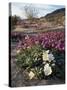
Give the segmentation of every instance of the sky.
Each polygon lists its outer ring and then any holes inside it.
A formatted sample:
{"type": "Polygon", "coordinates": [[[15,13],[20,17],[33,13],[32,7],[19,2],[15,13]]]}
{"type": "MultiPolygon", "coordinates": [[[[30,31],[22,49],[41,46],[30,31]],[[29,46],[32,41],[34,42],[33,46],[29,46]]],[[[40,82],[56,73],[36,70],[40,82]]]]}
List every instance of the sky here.
{"type": "Polygon", "coordinates": [[[66,6],[60,5],[54,5],[40,4],[36,4],[22,3],[17,3],[13,2],[11,5],[12,15],[16,15],[21,17],[22,19],[26,19],[27,18],[24,10],[24,7],[27,6],[31,5],[31,6],[35,7],[36,11],[37,9],[38,15],[36,16],[41,17],[42,17],[49,13],[50,13],[57,9],[64,8],[66,6]]]}

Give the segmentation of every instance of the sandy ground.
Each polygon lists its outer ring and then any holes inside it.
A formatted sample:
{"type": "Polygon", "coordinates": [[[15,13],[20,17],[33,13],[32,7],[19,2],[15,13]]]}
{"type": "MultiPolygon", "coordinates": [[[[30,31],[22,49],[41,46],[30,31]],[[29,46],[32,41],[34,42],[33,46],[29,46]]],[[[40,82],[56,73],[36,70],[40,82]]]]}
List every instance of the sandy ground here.
{"type": "Polygon", "coordinates": [[[62,26],[57,26],[59,27],[54,27],[41,29],[37,30],[39,29],[29,28],[23,28],[19,27],[14,29],[13,32],[20,32],[27,33],[31,33],[38,32],[36,33],[41,32],[50,31],[54,30],[52,31],[59,30],[64,30],[64,27],[62,26]]]}

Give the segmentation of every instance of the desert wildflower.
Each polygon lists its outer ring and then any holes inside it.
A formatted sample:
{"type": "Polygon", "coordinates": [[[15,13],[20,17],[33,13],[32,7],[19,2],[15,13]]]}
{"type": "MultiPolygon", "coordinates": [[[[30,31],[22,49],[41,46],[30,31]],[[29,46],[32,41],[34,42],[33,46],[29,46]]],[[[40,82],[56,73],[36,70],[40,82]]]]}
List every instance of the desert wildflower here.
{"type": "Polygon", "coordinates": [[[49,53],[48,49],[47,51],[43,51],[43,61],[49,61],[48,51],[49,53]]]}
{"type": "Polygon", "coordinates": [[[52,70],[48,63],[44,66],[44,72],[45,76],[48,76],[52,74],[52,70]]]}
{"type": "Polygon", "coordinates": [[[35,74],[31,71],[30,70],[29,76],[30,80],[34,78],[35,74]]]}
{"type": "Polygon", "coordinates": [[[20,49],[15,52],[18,54],[22,51],[20,49]]]}

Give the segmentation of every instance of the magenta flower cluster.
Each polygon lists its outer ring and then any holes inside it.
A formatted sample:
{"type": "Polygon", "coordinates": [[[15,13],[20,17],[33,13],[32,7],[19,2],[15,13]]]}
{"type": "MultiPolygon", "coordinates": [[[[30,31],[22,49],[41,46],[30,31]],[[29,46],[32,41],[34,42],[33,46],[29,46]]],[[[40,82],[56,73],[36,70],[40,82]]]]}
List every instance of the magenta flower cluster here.
{"type": "Polygon", "coordinates": [[[65,32],[63,31],[50,31],[52,32],[48,32],[36,34],[30,35],[32,34],[28,35],[28,34],[24,36],[23,35],[21,41],[20,39],[17,47],[18,48],[28,48],[34,45],[38,44],[42,46],[44,48],[51,49],[55,49],[61,51],[65,51],[65,32]]]}

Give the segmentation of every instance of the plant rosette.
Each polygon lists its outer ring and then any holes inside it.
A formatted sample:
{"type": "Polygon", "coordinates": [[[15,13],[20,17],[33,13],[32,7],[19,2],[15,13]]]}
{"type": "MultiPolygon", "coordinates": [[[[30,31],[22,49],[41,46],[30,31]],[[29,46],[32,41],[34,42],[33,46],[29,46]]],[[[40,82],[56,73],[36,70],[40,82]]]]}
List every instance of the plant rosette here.
{"type": "Polygon", "coordinates": [[[39,79],[43,78],[42,77],[51,75],[53,71],[52,70],[52,65],[55,66],[55,63],[53,62],[54,60],[54,55],[48,50],[42,50],[42,48],[41,47],[37,45],[38,46],[31,47],[33,48],[28,48],[23,51],[22,50],[20,54],[18,50],[17,60],[17,64],[22,68],[24,68],[25,71],[25,69],[28,70],[29,74],[30,75],[28,75],[30,80],[36,77],[39,79]],[[33,71],[31,70],[33,67],[33,71]]]}

